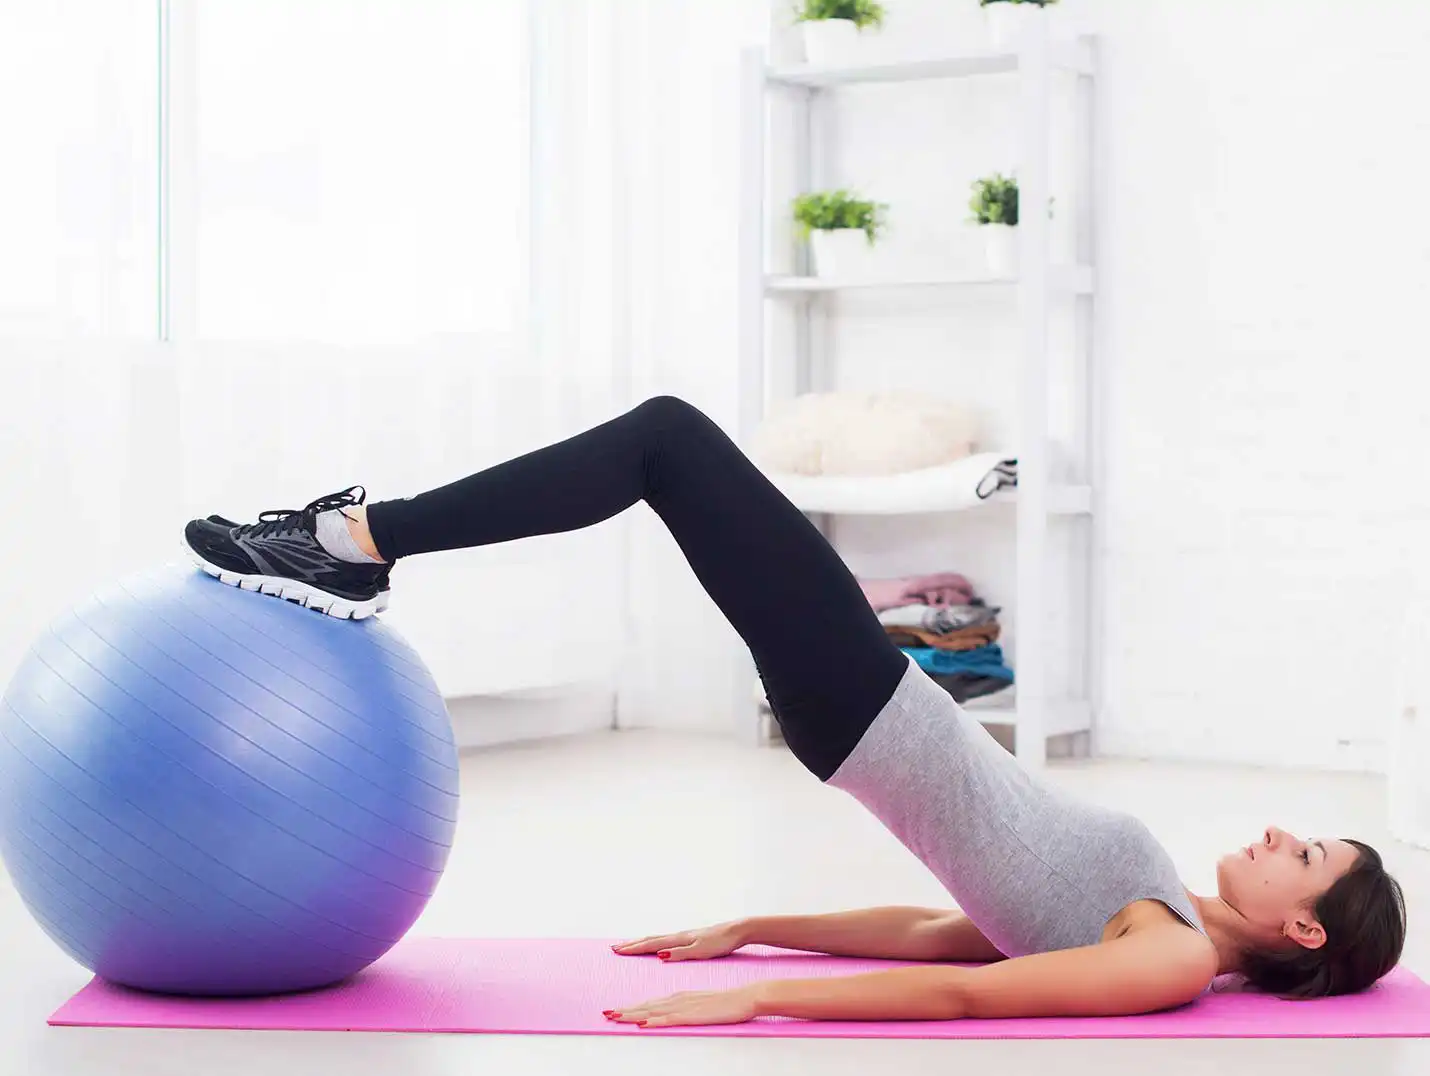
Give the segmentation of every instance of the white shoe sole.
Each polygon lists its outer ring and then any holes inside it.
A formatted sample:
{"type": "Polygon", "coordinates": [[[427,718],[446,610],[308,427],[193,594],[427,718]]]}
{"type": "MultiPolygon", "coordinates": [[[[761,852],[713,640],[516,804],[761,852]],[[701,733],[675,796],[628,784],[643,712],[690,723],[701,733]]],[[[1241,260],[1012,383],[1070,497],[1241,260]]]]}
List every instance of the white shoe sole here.
{"type": "Polygon", "coordinates": [[[390,591],[380,592],[376,598],[362,602],[345,599],[291,579],[261,575],[248,575],[221,568],[207,561],[184,541],[183,547],[188,557],[198,568],[226,585],[291,601],[304,607],[341,619],[362,620],[386,610],[390,603],[390,591]]]}

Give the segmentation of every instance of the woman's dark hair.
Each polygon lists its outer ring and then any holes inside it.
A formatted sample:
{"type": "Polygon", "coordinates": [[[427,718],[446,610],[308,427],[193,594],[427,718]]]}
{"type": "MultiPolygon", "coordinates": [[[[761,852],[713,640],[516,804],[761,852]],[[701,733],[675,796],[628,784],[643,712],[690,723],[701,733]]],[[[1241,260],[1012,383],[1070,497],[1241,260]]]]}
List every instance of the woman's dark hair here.
{"type": "Polygon", "coordinates": [[[1373,984],[1399,962],[1406,934],[1406,910],[1401,886],[1384,868],[1380,854],[1372,847],[1354,840],[1345,841],[1361,853],[1353,866],[1321,895],[1313,905],[1313,913],[1327,932],[1324,946],[1312,950],[1293,943],[1289,948],[1254,950],[1244,952],[1240,972],[1252,988],[1296,1000],[1359,992],[1373,984]]]}

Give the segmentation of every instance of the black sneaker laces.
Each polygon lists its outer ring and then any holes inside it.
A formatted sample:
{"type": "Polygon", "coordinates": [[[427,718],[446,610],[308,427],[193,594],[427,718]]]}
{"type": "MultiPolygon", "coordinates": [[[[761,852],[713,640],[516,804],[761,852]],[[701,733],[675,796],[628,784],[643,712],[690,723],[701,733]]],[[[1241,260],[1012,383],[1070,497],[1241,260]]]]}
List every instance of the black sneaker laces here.
{"type": "Polygon", "coordinates": [[[325,511],[359,505],[365,502],[366,490],[362,485],[355,485],[345,490],[318,498],[302,509],[268,510],[260,513],[258,523],[239,526],[234,535],[254,538],[269,537],[300,530],[313,531],[317,514],[325,511]]]}

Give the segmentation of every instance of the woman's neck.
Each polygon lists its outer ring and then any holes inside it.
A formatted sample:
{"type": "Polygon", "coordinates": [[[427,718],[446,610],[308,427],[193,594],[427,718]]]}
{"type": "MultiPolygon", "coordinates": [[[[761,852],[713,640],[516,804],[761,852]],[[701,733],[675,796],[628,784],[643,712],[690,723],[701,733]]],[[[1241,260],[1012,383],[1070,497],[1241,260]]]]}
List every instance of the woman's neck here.
{"type": "Polygon", "coordinates": [[[1218,975],[1239,971],[1243,952],[1256,942],[1245,918],[1219,897],[1201,897],[1194,894],[1189,894],[1209,937],[1218,952],[1218,975]]]}

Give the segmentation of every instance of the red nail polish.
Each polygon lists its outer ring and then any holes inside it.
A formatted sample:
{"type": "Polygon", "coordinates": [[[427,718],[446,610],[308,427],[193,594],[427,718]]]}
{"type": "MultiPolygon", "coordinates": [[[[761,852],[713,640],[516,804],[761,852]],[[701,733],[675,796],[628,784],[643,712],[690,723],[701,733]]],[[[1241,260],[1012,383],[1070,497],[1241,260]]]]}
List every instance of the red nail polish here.
{"type": "Polygon", "coordinates": [[[604,1010],[602,1015],[608,1018],[613,1016],[615,1014],[613,1010],[604,1010]]]}
{"type": "Polygon", "coordinates": [[[659,959],[664,960],[668,959],[671,955],[670,951],[662,950],[663,951],[658,951],[657,955],[659,959]]]}

